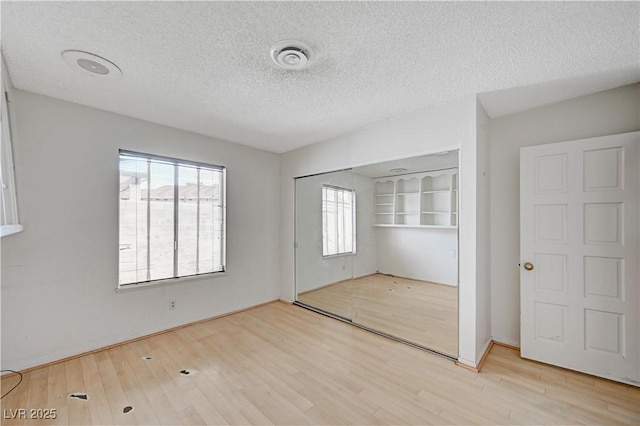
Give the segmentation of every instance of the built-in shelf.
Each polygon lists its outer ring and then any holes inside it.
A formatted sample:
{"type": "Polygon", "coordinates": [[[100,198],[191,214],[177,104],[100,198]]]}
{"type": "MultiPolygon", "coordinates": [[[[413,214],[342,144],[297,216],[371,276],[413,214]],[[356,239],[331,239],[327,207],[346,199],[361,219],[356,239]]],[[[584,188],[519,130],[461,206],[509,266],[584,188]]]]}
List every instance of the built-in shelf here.
{"type": "Polygon", "coordinates": [[[445,229],[456,229],[459,227],[455,226],[433,225],[414,225],[408,224],[410,225],[404,224],[375,224],[372,226],[376,227],[385,228],[395,228],[393,227],[402,228],[424,228],[445,229]]]}
{"type": "Polygon", "coordinates": [[[374,204],[375,226],[384,227],[418,227],[457,229],[458,191],[458,169],[449,169],[433,172],[424,172],[377,179],[374,183],[374,197],[388,197],[374,204]]]}

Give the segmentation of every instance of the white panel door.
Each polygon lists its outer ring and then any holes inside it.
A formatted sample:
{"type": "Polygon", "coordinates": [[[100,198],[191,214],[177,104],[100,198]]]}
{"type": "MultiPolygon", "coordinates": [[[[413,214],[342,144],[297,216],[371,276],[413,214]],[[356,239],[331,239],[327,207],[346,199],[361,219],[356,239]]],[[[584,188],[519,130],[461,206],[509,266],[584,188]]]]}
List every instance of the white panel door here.
{"type": "Polygon", "coordinates": [[[640,386],[640,315],[639,195],[640,189],[640,132],[609,136],[523,148],[521,154],[521,351],[523,357],[640,386]]]}

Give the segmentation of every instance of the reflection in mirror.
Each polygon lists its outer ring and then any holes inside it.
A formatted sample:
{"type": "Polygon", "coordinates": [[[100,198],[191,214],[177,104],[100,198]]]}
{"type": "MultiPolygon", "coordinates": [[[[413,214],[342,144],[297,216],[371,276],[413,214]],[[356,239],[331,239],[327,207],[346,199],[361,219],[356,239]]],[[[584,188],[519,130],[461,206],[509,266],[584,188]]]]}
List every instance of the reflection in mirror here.
{"type": "Polygon", "coordinates": [[[351,171],[347,170],[296,179],[296,281],[297,301],[340,317],[350,320],[352,315],[352,291],[351,287],[352,269],[352,257],[357,250],[356,231],[356,199],[358,194],[353,185],[351,171]]]}
{"type": "Polygon", "coordinates": [[[340,317],[353,323],[455,358],[458,352],[458,151],[392,161],[355,168],[351,171],[344,171],[296,179],[296,279],[297,301],[340,317]],[[335,239],[346,238],[328,228],[326,221],[331,220],[350,233],[341,218],[353,212],[355,219],[354,253],[323,257],[323,243],[333,234],[335,239]],[[331,193],[350,190],[353,198],[336,196],[333,203],[322,192],[331,193]],[[346,198],[352,202],[351,210],[339,214],[346,198]]]}

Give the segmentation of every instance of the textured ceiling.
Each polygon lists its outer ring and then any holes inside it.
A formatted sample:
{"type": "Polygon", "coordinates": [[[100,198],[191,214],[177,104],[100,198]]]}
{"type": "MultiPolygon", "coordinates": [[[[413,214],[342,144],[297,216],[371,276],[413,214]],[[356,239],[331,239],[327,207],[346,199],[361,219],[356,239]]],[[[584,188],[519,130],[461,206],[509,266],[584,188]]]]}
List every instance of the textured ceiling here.
{"type": "Polygon", "coordinates": [[[360,127],[455,98],[478,93],[491,117],[639,81],[639,2],[601,2],[513,2],[137,2],[2,2],[2,49],[15,87],[22,89],[279,153],[351,131],[360,127]],[[121,79],[104,81],[72,71],[59,55],[65,49],[87,50],[115,62],[123,71],[121,79]],[[309,43],[317,57],[311,67],[299,72],[280,70],[269,59],[269,48],[274,42],[290,37],[309,43]]]}

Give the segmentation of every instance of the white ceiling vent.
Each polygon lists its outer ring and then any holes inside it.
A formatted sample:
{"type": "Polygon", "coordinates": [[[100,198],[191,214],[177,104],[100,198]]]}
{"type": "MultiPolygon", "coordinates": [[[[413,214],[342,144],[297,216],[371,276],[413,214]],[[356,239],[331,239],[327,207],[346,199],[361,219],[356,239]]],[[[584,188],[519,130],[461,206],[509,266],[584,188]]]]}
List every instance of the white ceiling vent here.
{"type": "Polygon", "coordinates": [[[297,70],[307,67],[312,62],[312,52],[310,47],[306,44],[302,42],[294,40],[283,40],[276,43],[271,49],[271,56],[274,62],[279,66],[286,69],[297,70]]]}
{"type": "Polygon", "coordinates": [[[73,50],[66,50],[62,52],[62,57],[67,64],[73,69],[86,75],[106,79],[115,79],[120,77],[122,73],[118,66],[106,59],[88,52],[73,50]]]}

